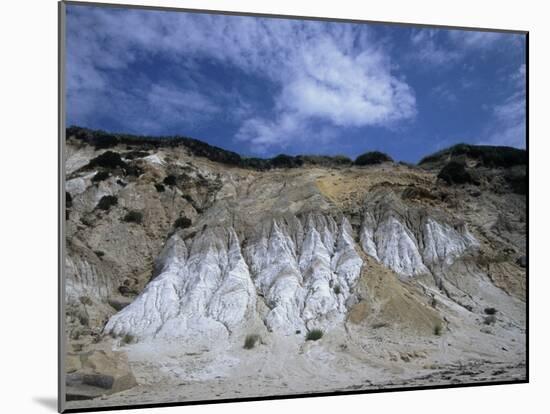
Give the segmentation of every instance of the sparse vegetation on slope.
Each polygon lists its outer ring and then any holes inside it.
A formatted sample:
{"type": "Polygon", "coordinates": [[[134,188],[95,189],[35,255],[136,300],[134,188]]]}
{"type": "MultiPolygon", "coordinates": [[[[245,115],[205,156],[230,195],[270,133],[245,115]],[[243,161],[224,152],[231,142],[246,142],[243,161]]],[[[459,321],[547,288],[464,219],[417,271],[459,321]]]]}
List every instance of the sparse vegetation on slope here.
{"type": "Polygon", "coordinates": [[[174,223],[174,228],[183,228],[183,229],[191,226],[192,222],[191,220],[186,217],[179,217],[174,223]]]}
{"type": "Polygon", "coordinates": [[[245,339],[244,346],[242,346],[246,349],[253,349],[256,345],[256,344],[260,342],[261,339],[259,335],[255,334],[248,334],[245,339]]]}
{"type": "Polygon", "coordinates": [[[447,163],[440,172],[437,177],[442,180],[449,184],[457,184],[476,183],[472,176],[466,169],[465,164],[460,162],[452,161],[447,163]]]}
{"type": "Polygon", "coordinates": [[[118,198],[115,196],[108,195],[102,197],[97,205],[96,209],[97,208],[105,211],[110,209],[110,207],[118,204],[118,198]]]}
{"type": "Polygon", "coordinates": [[[143,219],[143,213],[142,213],[138,211],[132,211],[134,210],[130,211],[124,216],[123,220],[126,222],[132,223],[141,224],[143,219]]]}
{"type": "Polygon", "coordinates": [[[314,329],[310,331],[309,331],[306,336],[306,340],[311,341],[316,341],[322,338],[323,336],[323,331],[319,329],[314,329]]]}
{"type": "Polygon", "coordinates": [[[527,154],[525,150],[510,147],[461,144],[458,144],[423,158],[418,165],[423,165],[440,162],[447,162],[456,158],[465,157],[472,159],[477,160],[485,166],[490,167],[511,167],[517,165],[527,165],[527,154]]]}
{"type": "MultiPolygon", "coordinates": [[[[123,154],[125,158],[131,160],[144,157],[150,154],[144,150],[163,148],[168,148],[181,146],[187,148],[192,155],[206,158],[213,161],[229,165],[258,170],[269,170],[275,168],[296,168],[306,165],[312,165],[328,167],[335,167],[351,165],[353,161],[344,155],[329,156],[325,155],[299,155],[295,156],[284,154],[271,158],[265,158],[243,157],[234,152],[222,149],[192,138],[179,136],[142,136],[107,132],[99,130],[92,130],[71,125],[67,130],[67,139],[74,139],[92,145],[97,149],[113,148],[122,145],[141,148],[139,150],[133,149],[123,154]]],[[[121,159],[119,154],[108,150],[101,159],[93,162],[89,167],[100,166],[111,168],[118,166],[127,169],[126,163],[121,159]],[[112,154],[117,154],[118,159],[112,154]]]]}
{"type": "Polygon", "coordinates": [[[92,182],[100,182],[105,180],[109,178],[110,175],[109,172],[105,171],[98,171],[92,178],[92,182]]]}
{"type": "Polygon", "coordinates": [[[119,153],[111,151],[107,151],[90,160],[89,165],[88,163],[88,168],[98,167],[102,167],[112,169],[114,169],[118,167],[122,168],[126,168],[128,166],[127,163],[122,160],[119,153]]]}
{"type": "Polygon", "coordinates": [[[378,151],[369,152],[359,155],[355,160],[354,164],[359,166],[374,165],[379,164],[385,162],[393,162],[392,158],[386,154],[378,151]]]}

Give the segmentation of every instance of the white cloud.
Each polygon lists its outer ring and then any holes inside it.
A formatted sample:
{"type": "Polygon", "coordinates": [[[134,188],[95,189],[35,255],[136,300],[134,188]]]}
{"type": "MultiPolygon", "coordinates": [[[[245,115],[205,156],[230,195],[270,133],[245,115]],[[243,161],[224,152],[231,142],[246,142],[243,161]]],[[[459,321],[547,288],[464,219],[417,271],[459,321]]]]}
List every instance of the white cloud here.
{"type": "Polygon", "coordinates": [[[446,32],[442,30],[430,29],[419,29],[414,31],[413,32],[411,37],[412,51],[409,56],[414,60],[427,64],[442,66],[454,63],[463,57],[461,52],[451,49],[444,45],[444,36],[446,32]]]}
{"type": "MultiPolygon", "coordinates": [[[[245,92],[235,91],[231,97],[215,88],[200,89],[191,82],[162,86],[146,83],[140,86],[149,90],[141,97],[163,114],[186,114],[193,119],[218,112],[230,101],[238,105],[226,105],[227,111],[235,109],[233,116],[245,117],[235,138],[250,143],[256,150],[265,151],[283,147],[292,140],[316,139],[307,135],[319,120],[328,130],[332,127],[388,126],[416,116],[415,94],[409,85],[395,74],[388,54],[379,47],[366,26],[320,22],[212,15],[135,11],[128,10],[117,12],[112,10],[87,8],[86,13],[76,13],[70,17],[69,36],[78,39],[78,45],[90,44],[84,49],[69,46],[69,88],[74,94],[95,92],[98,96],[118,86],[103,74],[106,69],[126,68],[137,59],[148,60],[159,54],[169,59],[186,74],[202,59],[236,68],[246,74],[267,80],[276,92],[272,97],[274,108],[260,116],[251,111],[254,102],[247,101],[245,92]]],[[[318,132],[328,138],[330,133],[318,132]]],[[[93,110],[93,105],[81,109],[93,110]]]]}
{"type": "Polygon", "coordinates": [[[491,108],[491,118],[488,127],[486,127],[482,143],[494,145],[502,145],[522,148],[526,148],[526,97],[525,93],[526,79],[525,66],[523,63],[516,72],[512,73],[509,77],[509,81],[513,88],[514,92],[508,96],[500,103],[491,108]]]}
{"type": "MultiPolygon", "coordinates": [[[[487,52],[493,50],[504,50],[510,54],[510,48],[504,49],[500,49],[504,46],[512,46],[516,48],[523,46],[522,36],[515,34],[478,31],[439,29],[431,29],[425,28],[413,30],[410,39],[412,51],[408,54],[409,58],[417,64],[423,64],[427,66],[433,65],[437,66],[441,69],[450,68],[464,60],[469,54],[476,53],[482,58],[486,57],[487,52]]],[[[421,68],[425,66],[418,66],[421,68]]]]}
{"type": "Polygon", "coordinates": [[[440,84],[436,86],[431,90],[432,95],[445,102],[453,104],[457,102],[458,102],[458,98],[454,92],[445,84],[440,84]]]}

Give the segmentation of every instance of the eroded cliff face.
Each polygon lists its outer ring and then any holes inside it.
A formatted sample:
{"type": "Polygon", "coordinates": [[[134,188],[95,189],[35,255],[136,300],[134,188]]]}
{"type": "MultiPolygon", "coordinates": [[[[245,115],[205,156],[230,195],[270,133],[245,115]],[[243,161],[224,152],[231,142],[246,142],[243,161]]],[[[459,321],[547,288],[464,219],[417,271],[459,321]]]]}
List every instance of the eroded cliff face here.
{"type": "Polygon", "coordinates": [[[362,261],[355,249],[351,226],[344,217],[339,224],[330,216],[310,214],[299,219],[295,215],[259,224],[259,233],[252,232],[245,236],[246,243],[240,240],[234,228],[207,228],[184,242],[177,233],[169,239],[159,261],[160,273],[134,302],[110,319],[104,330],[117,336],[129,334],[138,338],[157,336],[196,338],[196,332],[214,331],[208,334],[220,338],[251,325],[251,319],[262,320],[269,331],[285,334],[305,333],[314,328],[329,329],[331,325],[343,322],[347,313],[346,303],[360,275],[362,261]],[[262,300],[263,316],[255,309],[258,300],[262,300]]]}
{"type": "Polygon", "coordinates": [[[286,337],[303,338],[315,328],[327,334],[333,331],[352,336],[359,329],[373,330],[385,325],[404,338],[416,336],[430,337],[440,330],[514,332],[512,336],[524,332],[525,270],[519,259],[525,255],[525,195],[494,191],[489,181],[474,185],[450,186],[438,181],[436,171],[390,163],[366,167],[321,167],[307,164],[299,168],[259,171],[221,164],[191,155],[184,147],[129,148],[121,143],[111,149],[98,149],[69,137],[66,187],[68,204],[66,269],[69,337],[80,347],[103,338],[143,343],[177,339],[179,344],[238,343],[248,334],[259,333],[265,338],[286,337]],[[488,308],[498,309],[498,317],[484,324],[488,308]]]}
{"type": "Polygon", "coordinates": [[[158,262],[160,273],[131,304],[110,319],[104,332],[118,336],[130,335],[140,339],[163,336],[196,338],[198,334],[220,338],[227,337],[237,330],[247,329],[251,324],[250,319],[262,320],[269,331],[287,335],[304,334],[313,329],[330,330],[334,325],[344,323],[350,307],[359,301],[354,291],[360,276],[363,263],[359,249],[393,271],[401,277],[408,278],[447,268],[468,249],[474,250],[479,244],[466,228],[459,231],[446,224],[424,217],[418,221],[417,236],[397,214],[382,214],[377,222],[367,210],[360,231],[361,237],[360,244],[354,241],[353,229],[345,216],[341,216],[338,223],[331,215],[309,213],[298,217],[294,215],[264,221],[253,228],[242,231],[244,242],[240,240],[234,228],[215,227],[205,229],[184,241],[177,232],[168,240],[158,262]],[[266,310],[262,316],[255,307],[259,299],[266,310]]]}

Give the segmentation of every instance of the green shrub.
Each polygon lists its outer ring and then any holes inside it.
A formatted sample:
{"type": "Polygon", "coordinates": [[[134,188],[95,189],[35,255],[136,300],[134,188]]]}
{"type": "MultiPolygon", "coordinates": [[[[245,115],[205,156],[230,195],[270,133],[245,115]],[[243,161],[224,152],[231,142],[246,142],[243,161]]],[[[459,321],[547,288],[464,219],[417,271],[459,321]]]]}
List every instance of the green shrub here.
{"type": "Polygon", "coordinates": [[[107,151],[94,158],[89,162],[88,167],[101,167],[110,169],[114,169],[118,167],[122,168],[126,168],[127,164],[121,159],[120,154],[112,151],[107,151]]]}
{"type": "Polygon", "coordinates": [[[514,193],[522,195],[526,195],[528,187],[527,172],[525,167],[517,167],[509,171],[504,174],[504,178],[510,188],[514,193]]]}
{"type": "Polygon", "coordinates": [[[300,160],[305,164],[323,166],[325,167],[350,165],[354,163],[350,158],[344,155],[337,155],[333,156],[323,155],[300,155],[294,158],[300,160]]]}
{"type": "Polygon", "coordinates": [[[66,207],[67,209],[72,207],[72,197],[70,193],[68,192],[66,192],[66,207]]]}
{"type": "Polygon", "coordinates": [[[163,184],[158,183],[154,185],[156,190],[160,193],[160,192],[164,192],[165,190],[165,188],[163,184]]]}
{"type": "Polygon", "coordinates": [[[91,181],[94,182],[100,182],[105,180],[109,178],[110,174],[109,172],[105,171],[99,171],[101,172],[97,172],[92,178],[91,181]]]}
{"type": "Polygon", "coordinates": [[[451,161],[445,165],[439,173],[437,177],[442,180],[449,184],[461,184],[470,183],[477,184],[471,175],[466,169],[464,163],[459,162],[455,161],[451,161]]]}
{"type": "Polygon", "coordinates": [[[442,326],[440,324],[436,324],[438,325],[435,325],[434,330],[434,335],[439,336],[442,334],[442,326]]]}
{"type": "Polygon", "coordinates": [[[378,151],[369,152],[359,155],[355,160],[354,164],[359,166],[379,164],[385,162],[393,162],[393,159],[386,154],[378,151]]]}
{"type": "Polygon", "coordinates": [[[250,349],[254,348],[257,343],[260,342],[261,339],[259,335],[255,334],[250,334],[246,336],[244,344],[244,348],[246,349],[250,349]]]}
{"type": "Polygon", "coordinates": [[[128,165],[124,170],[126,174],[126,175],[131,176],[138,177],[144,173],[143,169],[136,165],[131,164],[133,165],[128,165]]]}
{"type": "Polygon", "coordinates": [[[527,151],[509,147],[497,146],[480,146],[465,144],[457,144],[455,146],[445,149],[422,159],[419,163],[420,165],[462,156],[478,160],[484,165],[490,167],[511,167],[517,165],[527,165],[527,151]]]}
{"type": "Polygon", "coordinates": [[[185,217],[179,217],[174,223],[174,227],[177,228],[187,228],[191,226],[192,222],[191,220],[185,217]]]}
{"type": "Polygon", "coordinates": [[[272,167],[277,168],[294,168],[302,166],[304,162],[300,157],[296,157],[284,154],[280,154],[269,160],[272,167]]]}
{"type": "Polygon", "coordinates": [[[176,185],[177,180],[175,176],[173,175],[169,175],[164,178],[163,183],[166,185],[172,186],[176,185]]]}
{"type": "Polygon", "coordinates": [[[332,156],[332,160],[335,164],[340,165],[349,165],[353,164],[353,163],[352,159],[344,155],[334,155],[336,156],[332,156]]]}
{"type": "Polygon", "coordinates": [[[105,211],[110,209],[110,207],[118,204],[118,198],[115,196],[108,195],[102,197],[96,207],[97,208],[105,211]]]}
{"type": "Polygon", "coordinates": [[[127,344],[131,344],[136,342],[136,338],[132,335],[130,334],[126,334],[122,339],[122,343],[127,344]]]}
{"type": "Polygon", "coordinates": [[[310,340],[315,341],[321,339],[323,335],[323,331],[319,329],[313,329],[307,333],[306,340],[310,340]]]}
{"type": "Polygon", "coordinates": [[[494,315],[498,312],[497,311],[494,307],[489,307],[484,309],[485,314],[490,315],[494,315]]]}
{"type": "Polygon", "coordinates": [[[143,219],[143,213],[142,213],[138,211],[132,211],[134,210],[130,211],[124,216],[123,220],[126,222],[141,224],[143,219]]]}
{"type": "Polygon", "coordinates": [[[335,294],[337,295],[341,293],[341,289],[340,285],[335,285],[333,289],[335,294]]]}

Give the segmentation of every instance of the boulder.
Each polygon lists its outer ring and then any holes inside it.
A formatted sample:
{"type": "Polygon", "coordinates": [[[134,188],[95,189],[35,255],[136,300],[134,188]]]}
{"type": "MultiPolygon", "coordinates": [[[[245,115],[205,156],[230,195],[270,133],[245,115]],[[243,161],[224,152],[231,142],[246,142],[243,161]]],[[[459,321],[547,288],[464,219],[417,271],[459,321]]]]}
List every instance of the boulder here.
{"type": "Polygon", "coordinates": [[[527,257],[525,255],[521,255],[516,261],[516,262],[520,267],[525,268],[527,265],[527,257]]]}
{"type": "Polygon", "coordinates": [[[79,355],[73,354],[68,354],[66,367],[67,375],[66,379],[67,389],[67,400],[88,399],[119,392],[132,388],[138,384],[131,370],[125,353],[106,350],[93,350],[79,355]]]}

